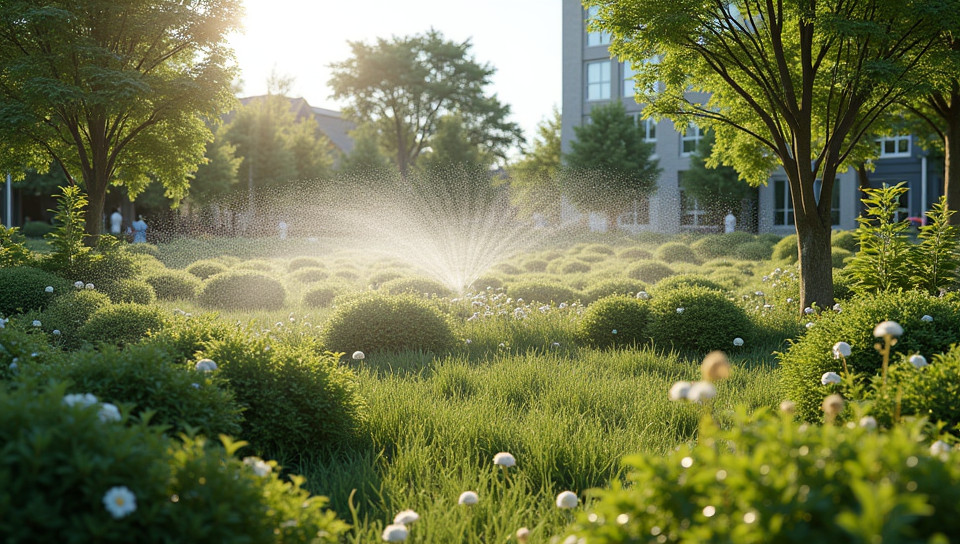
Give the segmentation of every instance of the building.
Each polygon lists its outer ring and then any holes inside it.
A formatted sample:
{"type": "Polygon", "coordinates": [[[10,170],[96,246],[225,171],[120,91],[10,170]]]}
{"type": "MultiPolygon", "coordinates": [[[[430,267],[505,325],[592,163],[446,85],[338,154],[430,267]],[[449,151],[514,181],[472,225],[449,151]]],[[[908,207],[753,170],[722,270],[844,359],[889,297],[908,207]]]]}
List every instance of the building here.
{"type": "MultiPolygon", "coordinates": [[[[685,171],[690,168],[690,154],[695,151],[701,135],[700,129],[692,123],[684,135],[677,131],[670,120],[640,120],[643,105],[635,101],[633,74],[630,65],[611,58],[609,51],[610,36],[605,33],[588,31],[587,22],[593,14],[577,0],[562,0],[562,148],[564,153],[570,152],[570,142],[575,138],[574,127],[588,122],[593,107],[615,100],[622,101],[628,113],[642,123],[647,141],[655,145],[655,155],[662,170],[657,191],[645,202],[627,203],[628,212],[619,217],[620,226],[629,230],[666,232],[719,230],[721,225],[703,224],[704,212],[693,199],[684,198],[679,183],[685,171]]],[[[907,181],[910,191],[904,196],[902,217],[921,217],[943,191],[943,160],[930,159],[909,134],[878,139],[879,152],[873,171],[867,174],[869,185],[875,187],[907,181]]],[[[766,185],[759,188],[756,211],[733,211],[741,216],[740,225],[754,223],[759,232],[794,233],[792,204],[785,175],[775,171],[766,185]],[[743,215],[757,214],[744,222],[743,215]]],[[[854,229],[860,210],[859,178],[854,169],[839,174],[834,187],[833,199],[834,223],[837,229],[854,229]]],[[[576,216],[576,211],[568,211],[567,217],[576,216]]]]}

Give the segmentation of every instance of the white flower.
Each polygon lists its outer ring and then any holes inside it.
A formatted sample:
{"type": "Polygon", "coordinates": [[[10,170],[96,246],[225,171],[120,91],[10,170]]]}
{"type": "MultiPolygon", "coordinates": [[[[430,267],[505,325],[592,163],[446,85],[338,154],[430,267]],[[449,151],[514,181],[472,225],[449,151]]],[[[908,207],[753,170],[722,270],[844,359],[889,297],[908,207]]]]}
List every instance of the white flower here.
{"type": "Polygon", "coordinates": [[[705,381],[715,382],[730,377],[731,367],[729,361],[724,352],[716,350],[707,354],[701,364],[701,373],[705,381]]]}
{"type": "Polygon", "coordinates": [[[811,307],[807,307],[805,308],[804,309],[804,313],[808,315],[812,314],[816,311],[811,307]]]}
{"type": "Polygon", "coordinates": [[[839,303],[835,303],[832,308],[834,311],[839,313],[842,312],[842,308],[840,304],[839,303]]]}
{"type": "Polygon", "coordinates": [[[210,359],[205,358],[198,361],[195,365],[195,370],[203,372],[211,372],[217,370],[218,367],[216,363],[210,359]]]}
{"type": "Polygon", "coordinates": [[[78,405],[81,407],[91,406],[98,403],[98,399],[93,394],[88,393],[84,394],[69,394],[64,396],[62,402],[68,406],[73,407],[78,405]]]}
{"type": "Polygon", "coordinates": [[[942,455],[948,453],[952,448],[949,444],[941,440],[938,440],[932,444],[930,448],[931,454],[936,455],[942,455]]]}
{"type": "Polygon", "coordinates": [[[744,345],[744,340],[739,337],[735,337],[733,341],[733,345],[737,347],[740,347],[744,345]]]}
{"type": "Polygon", "coordinates": [[[126,486],[117,486],[109,489],[104,495],[102,500],[107,511],[116,519],[122,518],[135,511],[137,507],[135,495],[126,486]]]}
{"type": "Polygon", "coordinates": [[[387,542],[401,542],[406,540],[408,533],[407,528],[402,524],[392,524],[385,527],[381,539],[387,542]]]}
{"type": "Polygon", "coordinates": [[[929,315],[924,315],[921,317],[921,321],[927,322],[931,322],[933,321],[933,317],[929,315]]]}
{"type": "Polygon", "coordinates": [[[565,509],[570,509],[575,508],[578,504],[578,498],[576,494],[570,491],[563,491],[557,495],[556,500],[556,504],[558,508],[565,509]]]}
{"type": "Polygon", "coordinates": [[[895,336],[899,336],[903,334],[903,328],[897,323],[893,321],[884,321],[876,326],[873,333],[875,337],[883,337],[888,335],[895,336]]]}
{"type": "Polygon", "coordinates": [[[364,360],[365,358],[365,354],[361,351],[355,351],[352,355],[352,359],[355,360],[364,360]]]}
{"type": "Polygon", "coordinates": [[[59,336],[62,334],[60,330],[56,329],[55,328],[52,332],[53,335],[55,336],[59,336]]]}
{"type": "Polygon", "coordinates": [[[785,400],[780,403],[779,407],[780,411],[781,411],[787,414],[791,414],[795,413],[796,409],[796,402],[789,400],[785,400]]]}
{"type": "Polygon", "coordinates": [[[836,372],[827,372],[822,375],[821,380],[822,385],[841,383],[842,379],[836,372]]]}
{"type": "Polygon", "coordinates": [[[692,383],[685,381],[678,381],[669,389],[669,397],[671,401],[679,401],[688,398],[689,393],[692,383]]]}
{"type": "Polygon", "coordinates": [[[198,383],[194,383],[190,384],[195,388],[198,389],[200,388],[200,384],[198,383]]]}
{"type": "Polygon", "coordinates": [[[681,307],[676,308],[676,314],[681,314],[684,312],[685,308],[681,307]]]}
{"type": "Polygon", "coordinates": [[[521,544],[525,544],[529,540],[530,534],[530,530],[526,527],[522,527],[516,531],[516,537],[517,541],[521,544]]]}
{"type": "Polygon", "coordinates": [[[16,371],[18,368],[18,366],[16,362],[11,362],[9,365],[9,369],[12,371],[16,371]]]}
{"type": "Polygon", "coordinates": [[[715,386],[711,382],[699,381],[692,384],[687,396],[688,400],[693,402],[702,403],[715,397],[717,393],[715,386]]]}
{"type": "Polygon", "coordinates": [[[394,521],[395,524],[402,524],[404,525],[412,523],[419,519],[419,515],[415,511],[407,509],[400,512],[395,516],[394,521]]]}
{"type": "Polygon", "coordinates": [[[814,323],[812,322],[807,322],[805,325],[806,328],[812,328],[814,325],[814,323]]]}
{"type": "Polygon", "coordinates": [[[754,294],[759,297],[763,297],[764,295],[765,294],[761,291],[756,291],[754,294]]]}
{"type": "Polygon", "coordinates": [[[32,326],[35,327],[39,327],[42,325],[40,321],[38,320],[33,320],[32,322],[32,326]]]}
{"type": "Polygon", "coordinates": [[[561,346],[562,345],[558,342],[554,342],[550,345],[554,348],[560,348],[561,346]]]}
{"type": "Polygon", "coordinates": [[[101,422],[117,422],[121,421],[122,417],[118,409],[114,404],[108,403],[103,403],[100,408],[98,415],[101,422]]]}
{"type": "Polygon", "coordinates": [[[513,455],[507,452],[500,452],[494,455],[493,461],[495,465],[497,465],[509,468],[515,466],[516,461],[513,455]]]}
{"type": "Polygon", "coordinates": [[[909,363],[913,365],[914,367],[919,369],[924,367],[928,365],[927,360],[923,356],[919,354],[914,354],[909,359],[909,363]]]}
{"type": "Polygon", "coordinates": [[[53,286],[46,286],[45,288],[45,292],[48,293],[53,293],[54,291],[54,290],[53,286]]]}
{"type": "Polygon", "coordinates": [[[0,328],[5,328],[6,323],[10,320],[7,319],[0,318],[0,328]]]}
{"type": "Polygon", "coordinates": [[[647,300],[651,297],[650,296],[646,291],[640,291],[636,294],[636,298],[643,300],[647,300]]]}
{"type": "Polygon", "coordinates": [[[849,357],[852,351],[851,347],[848,343],[840,341],[833,345],[832,351],[834,359],[838,359],[842,356],[843,357],[849,357]]]}
{"type": "Polygon", "coordinates": [[[93,290],[95,287],[93,283],[86,283],[84,287],[89,290],[93,290]]]}
{"type": "Polygon", "coordinates": [[[835,416],[844,410],[845,403],[842,397],[837,394],[832,394],[825,398],[822,404],[822,410],[829,416],[835,416]]]}
{"type": "Polygon", "coordinates": [[[871,416],[863,416],[859,421],[859,426],[869,430],[873,430],[877,428],[877,422],[875,418],[871,416]]]}
{"type": "Polygon", "coordinates": [[[479,499],[477,493],[472,491],[466,491],[461,493],[458,500],[458,505],[472,505],[477,504],[479,499]]]}
{"type": "Polygon", "coordinates": [[[788,297],[786,300],[787,303],[792,303],[793,301],[793,299],[788,297]]]}
{"type": "Polygon", "coordinates": [[[617,334],[618,332],[618,330],[617,329],[613,329],[612,332],[612,334],[617,334]]]}
{"type": "Polygon", "coordinates": [[[84,287],[84,282],[80,281],[76,281],[73,286],[77,289],[83,289],[84,287]]]}
{"type": "Polygon", "coordinates": [[[272,469],[271,465],[259,458],[260,457],[251,456],[243,458],[243,463],[251,468],[256,475],[260,477],[266,477],[271,473],[272,469]]]}

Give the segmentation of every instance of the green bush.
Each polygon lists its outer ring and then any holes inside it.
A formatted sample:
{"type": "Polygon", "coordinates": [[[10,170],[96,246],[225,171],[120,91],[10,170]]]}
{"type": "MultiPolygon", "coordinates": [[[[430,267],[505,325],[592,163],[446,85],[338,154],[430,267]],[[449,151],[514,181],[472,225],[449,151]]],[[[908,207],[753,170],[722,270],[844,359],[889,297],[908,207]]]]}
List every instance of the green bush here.
{"type": "Polygon", "coordinates": [[[274,310],[282,308],[285,304],[286,292],[283,286],[278,280],[255,271],[235,271],[221,273],[206,280],[198,297],[199,304],[206,308],[226,310],[274,310]]]}
{"type": "Polygon", "coordinates": [[[525,302],[557,303],[566,302],[572,302],[580,299],[580,294],[574,290],[558,283],[541,280],[523,280],[515,283],[508,284],[506,290],[508,295],[515,299],[521,299],[525,302]]]}
{"type": "Polygon", "coordinates": [[[862,427],[807,427],[762,410],[749,417],[740,409],[732,424],[721,429],[704,418],[696,444],[679,448],[664,455],[633,455],[623,460],[628,470],[627,485],[616,485],[597,491],[589,513],[583,513],[570,532],[590,543],[656,542],[729,542],[746,543],[877,542],[881,537],[884,542],[948,542],[948,535],[960,535],[960,517],[946,514],[954,511],[960,496],[960,465],[956,451],[943,461],[930,453],[929,446],[917,439],[925,433],[917,423],[900,426],[885,434],[862,427]]]}
{"type": "MultiPolygon", "coordinates": [[[[405,277],[406,273],[393,269],[388,269],[384,270],[378,270],[370,274],[367,279],[367,283],[374,288],[378,288],[383,284],[389,281],[405,277]]],[[[319,273],[313,276],[315,277],[319,277],[319,273]]],[[[318,280],[309,280],[313,282],[318,280]]]]}
{"type": "Polygon", "coordinates": [[[662,349],[674,348],[680,350],[702,353],[718,349],[731,350],[733,340],[738,337],[748,340],[751,332],[751,324],[749,318],[741,307],[726,298],[724,294],[715,290],[700,286],[678,286],[677,288],[661,292],[650,301],[651,317],[650,335],[657,346],[662,349]]]}
{"type": "Polygon", "coordinates": [[[125,245],[125,251],[132,254],[139,255],[148,255],[153,257],[159,259],[160,253],[157,245],[148,243],[138,243],[134,244],[125,245]]]}
{"type": "Polygon", "coordinates": [[[0,316],[7,316],[32,310],[42,310],[58,296],[69,292],[73,287],[66,281],[55,275],[36,268],[22,266],[10,268],[0,268],[0,316]],[[53,287],[53,293],[46,292],[47,287],[53,287]]]}
{"type": "Polygon", "coordinates": [[[496,289],[504,287],[504,283],[498,276],[482,275],[472,282],[471,287],[475,290],[486,290],[487,288],[496,289]]]}
{"type": "Polygon", "coordinates": [[[249,442],[258,452],[313,453],[319,450],[348,446],[355,441],[364,416],[364,404],[358,392],[355,377],[349,369],[339,366],[337,355],[329,353],[320,354],[308,344],[293,345],[261,337],[254,337],[238,332],[212,341],[203,349],[203,356],[214,361],[219,367],[214,373],[227,381],[238,402],[245,409],[240,436],[249,442]]]}
{"type": "MultiPolygon", "coordinates": [[[[729,257],[734,255],[738,247],[742,245],[751,244],[757,241],[751,234],[743,232],[735,232],[727,234],[707,235],[690,244],[690,247],[701,260],[708,260],[720,257],[729,257]]],[[[768,249],[771,245],[767,244],[768,249]]]]}
{"type": "Polygon", "coordinates": [[[831,252],[831,259],[833,268],[844,268],[844,261],[854,255],[849,251],[839,247],[832,247],[831,252]]]}
{"type": "Polygon", "coordinates": [[[151,304],[155,302],[157,298],[156,294],[152,286],[148,282],[135,279],[124,278],[109,286],[105,291],[113,303],[122,303],[151,304]]]}
{"type": "Polygon", "coordinates": [[[798,260],[797,234],[791,234],[786,236],[774,245],[772,257],[774,261],[782,261],[788,264],[795,264],[798,260]]]}
{"type": "Polygon", "coordinates": [[[693,250],[687,245],[677,242],[669,242],[658,247],[654,254],[655,259],[668,263],[674,263],[678,262],[689,263],[698,263],[699,261],[693,250]]]}
{"type": "Polygon", "coordinates": [[[452,295],[452,290],[440,281],[431,278],[415,277],[406,277],[387,281],[380,286],[379,290],[391,295],[395,295],[407,293],[410,294],[445,297],[452,295]]]}
{"type": "Polygon", "coordinates": [[[332,277],[350,282],[356,282],[360,280],[361,276],[357,271],[349,269],[338,269],[333,272],[332,277]]]}
{"type": "Polygon", "coordinates": [[[273,274],[276,270],[275,265],[269,261],[261,259],[244,260],[235,266],[236,269],[241,270],[251,270],[265,273],[266,274],[273,274]]]}
{"type": "Polygon", "coordinates": [[[732,256],[737,259],[752,261],[762,261],[770,259],[773,246],[767,242],[759,241],[755,241],[738,245],[733,249],[732,256]]]}
{"type": "Polygon", "coordinates": [[[500,273],[510,275],[517,275],[522,273],[522,270],[516,266],[509,263],[500,263],[494,267],[494,270],[500,273]]]}
{"type": "Polygon", "coordinates": [[[203,280],[220,273],[227,272],[229,269],[227,265],[219,261],[210,259],[207,259],[194,262],[187,267],[186,271],[200,279],[203,280]]]}
{"type": "Polygon", "coordinates": [[[909,416],[924,417],[935,423],[942,423],[945,430],[955,435],[960,434],[960,397],[956,388],[960,381],[960,345],[955,345],[943,354],[923,354],[930,364],[920,369],[909,363],[908,358],[903,356],[894,364],[889,366],[887,392],[897,392],[893,394],[882,394],[881,379],[878,375],[873,378],[873,387],[867,389],[867,394],[863,398],[870,404],[869,412],[885,427],[892,426],[898,416],[909,416]]]}
{"type": "Polygon", "coordinates": [[[344,290],[342,285],[325,284],[313,287],[305,292],[301,303],[305,306],[313,308],[324,308],[329,307],[337,296],[343,294],[344,290]]]}
{"type": "Polygon", "coordinates": [[[549,261],[542,259],[533,258],[525,261],[522,264],[523,269],[528,272],[532,272],[536,273],[545,272],[549,263],[549,261]]]}
{"type": "Polygon", "coordinates": [[[0,390],[4,387],[2,380],[10,379],[18,375],[25,366],[37,363],[45,364],[60,354],[48,343],[46,335],[40,333],[32,326],[27,330],[11,321],[0,329],[0,390]],[[16,363],[12,369],[11,363],[16,363]]]}
{"type": "Polygon", "coordinates": [[[70,347],[76,346],[80,338],[80,330],[90,317],[97,311],[110,305],[110,299],[105,294],[92,290],[82,289],[84,290],[74,290],[56,299],[44,312],[41,320],[45,329],[49,331],[59,330],[65,343],[70,347]]]}
{"type": "Polygon", "coordinates": [[[611,256],[615,254],[615,250],[611,247],[605,244],[590,244],[582,249],[582,253],[590,253],[600,255],[604,255],[611,256]]]}
{"type": "Polygon", "coordinates": [[[717,291],[722,292],[726,291],[725,287],[721,284],[704,276],[695,274],[681,274],[668,277],[657,283],[655,292],[658,293],[677,288],[694,286],[703,287],[717,291]]]}
{"type": "Polygon", "coordinates": [[[314,283],[319,281],[326,280],[329,276],[329,272],[322,268],[308,267],[302,267],[304,268],[299,268],[290,274],[290,278],[301,283],[314,283]]]}
{"type": "Polygon", "coordinates": [[[626,275],[631,278],[642,281],[649,284],[655,283],[669,276],[674,274],[673,269],[663,263],[656,261],[639,261],[626,269],[626,275]]]}
{"type": "Polygon", "coordinates": [[[385,351],[392,352],[407,350],[419,350],[438,353],[446,351],[456,343],[449,321],[428,301],[409,295],[387,295],[373,293],[360,296],[336,308],[325,326],[323,333],[323,343],[326,348],[336,352],[350,353],[361,351],[365,353],[385,351]]]}
{"type": "Polygon", "coordinates": [[[196,296],[201,287],[201,281],[194,275],[182,270],[173,269],[153,272],[144,277],[144,281],[149,284],[153,288],[158,299],[163,300],[193,300],[196,296]]]}
{"type": "Polygon", "coordinates": [[[844,249],[853,253],[857,252],[859,248],[859,243],[857,235],[852,231],[843,230],[845,231],[835,231],[832,233],[831,242],[832,247],[844,249]]]}
{"type": "Polygon", "coordinates": [[[623,295],[610,295],[590,304],[580,320],[577,331],[577,340],[585,345],[602,348],[639,345],[649,339],[648,325],[650,312],[645,302],[623,295]]]}
{"type": "Polygon", "coordinates": [[[198,353],[207,345],[216,339],[225,337],[235,333],[240,325],[229,325],[212,314],[205,314],[197,317],[181,315],[170,320],[164,328],[151,334],[143,343],[160,347],[168,353],[172,361],[182,363],[198,358],[198,353]]]}
{"type": "Polygon", "coordinates": [[[68,408],[63,402],[64,384],[47,388],[23,387],[10,391],[0,388],[0,474],[5,499],[0,501],[0,541],[9,543],[66,542],[128,543],[133,542],[203,542],[248,543],[304,542],[314,538],[336,543],[346,526],[323,508],[325,498],[312,498],[299,487],[300,479],[291,484],[280,481],[276,470],[261,477],[233,455],[237,445],[229,444],[227,452],[200,439],[173,440],[160,435],[160,428],[132,421],[123,424],[104,422],[98,416],[98,406],[68,408]],[[103,501],[110,488],[126,487],[135,497],[134,510],[121,517],[113,517],[103,501]]]}
{"type": "Polygon", "coordinates": [[[109,344],[122,345],[134,343],[146,336],[149,332],[161,330],[167,321],[165,317],[157,307],[130,303],[108,305],[98,309],[90,316],[78,332],[79,339],[92,343],[104,342],[109,344]]]}
{"type": "Polygon", "coordinates": [[[54,230],[54,226],[49,223],[41,221],[26,221],[20,229],[21,234],[29,238],[42,238],[54,230]]]}
{"type": "Polygon", "coordinates": [[[582,302],[589,304],[609,295],[620,295],[633,296],[642,291],[646,291],[648,288],[646,284],[638,280],[623,278],[613,278],[592,283],[584,292],[582,302]]]}
{"type": "Polygon", "coordinates": [[[0,224],[0,268],[6,268],[22,266],[29,266],[33,264],[34,256],[26,246],[24,238],[17,227],[9,228],[9,229],[0,224]]]}
{"type": "Polygon", "coordinates": [[[651,252],[645,249],[638,247],[632,247],[621,251],[618,255],[619,258],[629,260],[648,260],[654,258],[651,252]]]}
{"type": "Polygon", "coordinates": [[[853,352],[845,359],[851,373],[868,377],[878,374],[882,365],[882,357],[874,347],[877,342],[872,333],[876,325],[887,320],[895,321],[903,327],[904,333],[893,348],[893,358],[919,353],[929,355],[946,351],[951,345],[960,341],[960,310],[955,302],[911,291],[900,293],[889,292],[860,295],[842,303],[842,311],[838,313],[830,311],[820,314],[806,334],[779,355],[781,371],[781,392],[784,397],[796,403],[798,416],[807,421],[820,421],[822,417],[821,406],[823,399],[833,391],[834,386],[823,386],[820,381],[822,375],[827,372],[842,373],[842,362],[833,357],[832,348],[838,341],[848,342],[853,352]],[[933,317],[932,323],[920,320],[925,314],[933,317]]]}
{"type": "Polygon", "coordinates": [[[312,257],[297,257],[292,259],[288,262],[286,267],[288,272],[294,272],[302,268],[323,268],[324,264],[322,260],[312,257]]]}
{"type": "Polygon", "coordinates": [[[560,268],[560,273],[565,274],[577,274],[590,272],[592,268],[590,264],[576,260],[572,260],[563,264],[560,268]]]}

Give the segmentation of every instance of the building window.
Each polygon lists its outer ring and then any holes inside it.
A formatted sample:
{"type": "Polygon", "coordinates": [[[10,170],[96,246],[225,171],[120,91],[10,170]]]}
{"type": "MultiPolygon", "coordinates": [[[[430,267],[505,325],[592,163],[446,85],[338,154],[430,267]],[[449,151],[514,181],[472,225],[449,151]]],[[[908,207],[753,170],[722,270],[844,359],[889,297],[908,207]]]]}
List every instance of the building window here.
{"type": "MultiPolygon", "coordinates": [[[[773,207],[774,213],[774,219],[773,224],[779,226],[794,225],[794,209],[789,188],[789,184],[787,180],[780,179],[773,181],[774,187],[774,203],[773,207]]],[[[834,193],[839,195],[838,191],[834,193]]]]}
{"type": "Polygon", "coordinates": [[[686,133],[681,135],[681,155],[686,156],[695,152],[702,136],[702,131],[697,125],[691,122],[688,126],[686,133]]]}
{"type": "Polygon", "coordinates": [[[585,22],[588,29],[587,32],[587,45],[592,47],[593,46],[608,45],[611,41],[611,34],[607,32],[597,32],[588,30],[590,22],[596,18],[598,13],[598,6],[592,6],[587,9],[585,22]]]}
{"type": "MultiPolygon", "coordinates": [[[[635,98],[638,93],[649,95],[657,94],[663,90],[663,86],[659,81],[653,84],[644,89],[640,88],[634,77],[637,73],[633,68],[630,62],[622,62],[623,84],[622,95],[626,98],[635,98]]],[[[643,61],[643,64],[658,64],[660,61],[659,57],[655,56],[643,61]]]]}
{"type": "Polygon", "coordinates": [[[649,224],[649,199],[645,197],[643,199],[634,199],[630,210],[622,214],[618,218],[618,223],[621,228],[629,226],[635,227],[639,225],[645,225],[649,224]]]}
{"type": "MultiPolygon", "coordinates": [[[[707,225],[706,220],[707,211],[701,207],[697,199],[687,196],[685,191],[681,190],[680,193],[681,217],[681,226],[693,229],[698,229],[707,225]]],[[[678,182],[682,183],[683,172],[681,170],[678,174],[678,182]]]]}
{"type": "Polygon", "coordinates": [[[911,135],[897,135],[892,137],[883,138],[877,139],[877,152],[879,158],[886,158],[911,157],[911,135]]]}
{"type": "Polygon", "coordinates": [[[590,101],[611,99],[611,61],[587,62],[587,100],[590,101]]]}
{"type": "Polygon", "coordinates": [[[648,118],[646,119],[640,120],[641,125],[644,131],[644,141],[651,143],[656,142],[657,121],[652,118],[648,118]]]}

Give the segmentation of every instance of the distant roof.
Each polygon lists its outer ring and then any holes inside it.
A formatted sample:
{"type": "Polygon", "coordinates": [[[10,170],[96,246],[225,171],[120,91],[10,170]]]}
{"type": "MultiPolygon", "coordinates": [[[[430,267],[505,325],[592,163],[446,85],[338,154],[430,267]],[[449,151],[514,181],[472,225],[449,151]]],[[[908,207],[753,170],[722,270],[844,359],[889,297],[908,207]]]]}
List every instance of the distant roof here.
{"type": "MultiPolygon", "coordinates": [[[[305,118],[313,118],[321,132],[323,132],[340,151],[348,154],[353,148],[353,141],[349,134],[355,127],[354,123],[343,118],[338,111],[312,106],[302,97],[292,98],[287,97],[288,101],[297,121],[301,121],[305,118]]],[[[253,101],[266,99],[267,95],[239,98],[241,105],[246,105],[253,101]]],[[[232,112],[225,117],[226,122],[232,117],[232,112]]]]}

